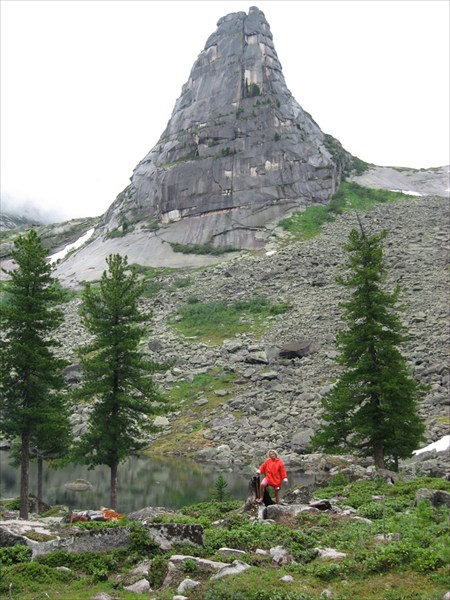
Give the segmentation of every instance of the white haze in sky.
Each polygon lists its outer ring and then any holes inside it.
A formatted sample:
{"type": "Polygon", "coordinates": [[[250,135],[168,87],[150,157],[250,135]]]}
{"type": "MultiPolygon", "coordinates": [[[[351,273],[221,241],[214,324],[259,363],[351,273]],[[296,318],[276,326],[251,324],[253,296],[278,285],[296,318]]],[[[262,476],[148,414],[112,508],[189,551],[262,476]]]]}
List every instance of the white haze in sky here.
{"type": "Polygon", "coordinates": [[[425,168],[449,164],[449,2],[428,0],[352,1],[212,1],[29,1],[1,0],[1,184],[3,210],[29,203],[50,220],[98,215],[104,212],[122,189],[128,185],[134,167],[158,141],[197,57],[220,17],[258,5],[269,22],[288,88],[305,111],[310,113],[324,132],[332,134],[354,155],[374,164],[425,168]]]}

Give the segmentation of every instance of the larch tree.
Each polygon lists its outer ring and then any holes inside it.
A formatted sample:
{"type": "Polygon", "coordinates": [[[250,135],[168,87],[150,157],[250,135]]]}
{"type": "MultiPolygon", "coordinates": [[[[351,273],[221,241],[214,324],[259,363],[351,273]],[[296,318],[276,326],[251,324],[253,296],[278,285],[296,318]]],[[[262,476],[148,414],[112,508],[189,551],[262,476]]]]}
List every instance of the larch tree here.
{"type": "Polygon", "coordinates": [[[76,396],[92,402],[92,410],[90,414],[87,431],[80,440],[77,451],[77,460],[84,462],[92,468],[98,465],[107,465],[110,469],[110,508],[116,510],[117,498],[117,476],[119,464],[146,444],[142,440],[142,431],[151,427],[148,416],[164,412],[164,401],[158,394],[151,375],[162,366],[145,359],[138,347],[145,331],[141,324],[149,318],[139,310],[138,300],[143,291],[137,275],[128,265],[127,259],[117,254],[107,257],[108,270],[103,272],[98,289],[88,284],[84,291],[81,309],[82,322],[92,336],[92,342],[80,349],[81,364],[83,373],[81,386],[76,396]]]}
{"type": "Polygon", "coordinates": [[[384,468],[386,459],[392,460],[394,468],[398,468],[398,458],[408,458],[422,441],[424,425],[417,412],[422,390],[421,385],[412,377],[406,361],[401,352],[401,347],[407,339],[407,332],[395,310],[400,291],[398,286],[391,292],[385,288],[388,270],[383,255],[383,242],[387,235],[387,231],[371,236],[366,235],[360,222],[360,230],[352,230],[344,250],[349,254],[345,266],[346,274],[336,280],[348,291],[348,298],[341,306],[347,327],[338,333],[337,342],[339,353],[338,362],[345,367],[335,386],[322,400],[323,410],[323,424],[312,440],[313,447],[335,452],[349,451],[365,456],[373,456],[377,468],[384,468]]]}
{"type": "Polygon", "coordinates": [[[47,250],[43,247],[41,238],[32,230],[16,240],[11,255],[16,265],[15,269],[7,272],[10,277],[8,288],[8,299],[1,306],[0,318],[3,335],[0,344],[1,375],[0,380],[0,430],[8,440],[20,439],[20,518],[28,519],[30,447],[58,435],[62,428],[69,431],[67,398],[61,392],[65,384],[62,372],[67,361],[56,357],[54,350],[61,344],[54,338],[55,330],[63,320],[63,312],[57,305],[64,299],[60,287],[52,275],[52,267],[47,261],[47,250]]]}

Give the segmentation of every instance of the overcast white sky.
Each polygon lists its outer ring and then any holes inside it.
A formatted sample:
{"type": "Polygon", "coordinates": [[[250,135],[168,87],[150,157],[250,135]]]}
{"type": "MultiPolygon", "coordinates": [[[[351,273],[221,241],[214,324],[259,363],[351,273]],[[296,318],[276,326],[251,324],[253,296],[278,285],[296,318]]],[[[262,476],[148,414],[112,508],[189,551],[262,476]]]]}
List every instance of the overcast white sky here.
{"type": "Polygon", "coordinates": [[[51,1],[1,0],[1,183],[4,210],[28,201],[56,219],[101,215],[129,182],[134,167],[158,141],[194,62],[221,16],[257,5],[266,15],[288,87],[300,105],[312,115],[323,131],[337,137],[347,150],[370,163],[421,168],[449,164],[449,2],[440,0],[360,1],[326,0],[192,1],[74,0],[51,1]]]}

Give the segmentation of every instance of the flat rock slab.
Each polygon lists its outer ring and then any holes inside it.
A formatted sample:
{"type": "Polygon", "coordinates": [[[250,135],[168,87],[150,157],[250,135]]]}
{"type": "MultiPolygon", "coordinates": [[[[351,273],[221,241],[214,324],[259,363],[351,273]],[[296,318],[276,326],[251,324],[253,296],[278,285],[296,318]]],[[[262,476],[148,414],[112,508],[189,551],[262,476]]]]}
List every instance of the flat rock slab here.
{"type": "MultiPolygon", "coordinates": [[[[46,525],[38,521],[29,521],[15,520],[13,521],[4,521],[0,526],[0,542],[2,546],[11,546],[17,544],[27,545],[32,548],[32,558],[63,550],[72,553],[109,551],[114,549],[125,548],[130,545],[133,527],[128,526],[89,530],[82,530],[75,527],[59,525],[46,525]]],[[[203,528],[199,525],[169,523],[167,524],[142,524],[149,538],[159,545],[162,550],[168,550],[175,544],[187,544],[195,546],[203,546],[203,528]]]]}

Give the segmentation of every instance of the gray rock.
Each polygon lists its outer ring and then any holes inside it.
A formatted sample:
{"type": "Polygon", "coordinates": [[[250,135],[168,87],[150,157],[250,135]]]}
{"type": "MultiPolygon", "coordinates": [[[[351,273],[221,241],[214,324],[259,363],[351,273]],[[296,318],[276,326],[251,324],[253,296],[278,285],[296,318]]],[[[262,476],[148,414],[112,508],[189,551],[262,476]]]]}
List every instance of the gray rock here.
{"type": "Polygon", "coordinates": [[[238,560],[234,560],[231,565],[227,565],[220,569],[216,574],[211,577],[211,579],[217,579],[232,575],[238,574],[252,567],[248,564],[238,560]]]}
{"type": "Polygon", "coordinates": [[[327,511],[332,509],[331,503],[327,500],[318,500],[316,501],[310,501],[310,503],[309,503],[311,507],[316,508],[321,511],[327,511]]]}
{"type": "Polygon", "coordinates": [[[192,556],[188,555],[173,555],[169,558],[171,563],[176,566],[182,564],[187,560],[195,562],[197,566],[203,569],[211,571],[218,571],[227,566],[227,563],[219,562],[192,556]]]}
{"type": "MultiPolygon", "coordinates": [[[[3,545],[13,545],[17,543],[30,546],[32,550],[32,558],[61,550],[73,553],[100,551],[129,547],[131,527],[119,527],[85,531],[72,527],[37,521],[11,520],[2,522],[0,526],[0,539],[3,545]],[[35,542],[33,536],[27,537],[31,533],[36,533],[50,541],[35,542]]],[[[175,544],[188,544],[196,546],[203,546],[203,528],[199,525],[190,525],[170,523],[147,525],[143,524],[149,537],[164,550],[168,550],[175,544]]]]}
{"type": "Polygon", "coordinates": [[[290,359],[295,358],[302,358],[311,354],[317,351],[317,348],[313,341],[307,340],[303,340],[301,341],[293,341],[286,344],[280,349],[279,354],[280,358],[286,358],[290,359]]]}
{"type": "Polygon", "coordinates": [[[189,578],[185,578],[180,584],[177,589],[178,593],[182,594],[187,591],[191,590],[201,585],[201,583],[197,581],[193,580],[189,578]]]}
{"type": "Polygon", "coordinates": [[[69,491],[75,491],[80,492],[85,491],[92,490],[92,486],[93,487],[91,483],[85,480],[81,479],[80,479],[75,480],[75,481],[64,484],[64,488],[69,491]]]}
{"type": "Polygon", "coordinates": [[[293,559],[292,555],[284,548],[281,546],[277,546],[270,549],[269,553],[272,558],[272,562],[277,565],[280,566],[292,563],[293,559]]]}
{"type": "Polygon", "coordinates": [[[174,510],[164,507],[147,507],[136,511],[132,512],[127,515],[128,520],[133,521],[140,521],[145,522],[157,516],[165,514],[174,514],[175,512],[174,510]]]}
{"type": "Polygon", "coordinates": [[[416,507],[420,501],[425,500],[429,500],[434,508],[444,507],[450,507],[450,493],[442,490],[435,490],[422,488],[417,491],[415,501],[414,503],[416,507]]]}
{"type": "Polygon", "coordinates": [[[246,554],[246,552],[241,550],[223,547],[218,550],[218,552],[225,554],[232,555],[242,555],[246,554]]]}
{"type": "Polygon", "coordinates": [[[318,558],[326,559],[335,560],[343,559],[347,557],[346,553],[339,552],[334,549],[330,548],[315,548],[318,553],[318,558]]]}
{"type": "Polygon", "coordinates": [[[166,427],[170,425],[170,422],[168,418],[163,416],[158,416],[154,418],[153,425],[156,427],[166,427]]]}
{"type": "Polygon", "coordinates": [[[124,590],[135,593],[140,594],[144,594],[150,591],[151,591],[150,585],[147,579],[142,579],[129,586],[124,586],[124,590]]]}

